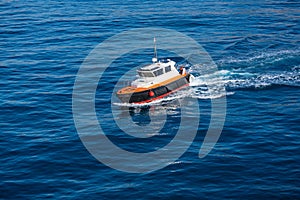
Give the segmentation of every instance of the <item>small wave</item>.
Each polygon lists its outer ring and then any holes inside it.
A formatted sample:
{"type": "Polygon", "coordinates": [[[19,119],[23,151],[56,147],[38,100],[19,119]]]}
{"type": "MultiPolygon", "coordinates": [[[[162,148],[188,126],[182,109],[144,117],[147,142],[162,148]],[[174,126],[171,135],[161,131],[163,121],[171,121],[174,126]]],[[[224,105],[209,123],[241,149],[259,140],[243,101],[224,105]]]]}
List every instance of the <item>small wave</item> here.
{"type": "Polygon", "coordinates": [[[205,94],[206,93],[201,94],[197,94],[197,93],[189,95],[193,98],[202,99],[217,99],[225,96],[229,96],[234,94],[234,92],[224,92],[226,93],[214,94],[207,93],[205,94]]]}
{"type": "Polygon", "coordinates": [[[299,87],[300,85],[300,73],[298,72],[287,72],[273,73],[269,72],[271,73],[261,74],[257,74],[250,76],[241,76],[237,78],[235,77],[229,77],[225,80],[223,82],[226,87],[226,89],[232,90],[236,89],[257,88],[265,88],[270,86],[279,85],[286,86],[299,87]]]}
{"type": "Polygon", "coordinates": [[[280,50],[282,51],[270,52],[264,52],[257,54],[252,55],[248,55],[245,57],[237,58],[231,57],[224,59],[220,59],[222,60],[218,61],[218,64],[222,65],[223,64],[227,64],[246,63],[251,63],[256,61],[267,60],[271,59],[273,63],[274,62],[277,62],[282,60],[290,56],[296,56],[300,54],[300,50],[280,50]]]}
{"type": "Polygon", "coordinates": [[[295,65],[292,69],[292,71],[300,71],[300,65],[296,66],[295,65]]]}

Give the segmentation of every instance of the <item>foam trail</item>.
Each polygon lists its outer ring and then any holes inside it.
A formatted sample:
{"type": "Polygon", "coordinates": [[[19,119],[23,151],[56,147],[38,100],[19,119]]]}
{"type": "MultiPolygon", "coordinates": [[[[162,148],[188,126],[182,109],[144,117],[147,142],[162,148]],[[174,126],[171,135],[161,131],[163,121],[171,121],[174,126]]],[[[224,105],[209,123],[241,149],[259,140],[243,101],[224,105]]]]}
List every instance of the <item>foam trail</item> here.
{"type": "Polygon", "coordinates": [[[285,71],[267,70],[263,71],[261,68],[257,69],[255,65],[254,61],[258,61],[263,64],[271,60],[281,60],[293,56],[297,56],[300,52],[300,50],[284,50],[277,52],[265,52],[246,58],[240,58],[220,60],[218,63],[240,63],[244,62],[254,64],[254,66],[248,66],[243,68],[225,69],[220,70],[206,74],[200,74],[201,71],[206,71],[205,69],[210,67],[202,64],[189,66],[189,72],[195,76],[195,80],[191,83],[188,89],[181,90],[168,96],[158,100],[143,104],[118,103],[114,103],[114,105],[130,107],[139,107],[155,105],[160,105],[164,103],[169,103],[173,101],[187,97],[201,99],[215,99],[235,94],[235,90],[251,88],[258,88],[260,89],[267,88],[272,85],[300,87],[300,65],[292,66],[285,71]],[[227,91],[221,90],[225,86],[227,91]]]}

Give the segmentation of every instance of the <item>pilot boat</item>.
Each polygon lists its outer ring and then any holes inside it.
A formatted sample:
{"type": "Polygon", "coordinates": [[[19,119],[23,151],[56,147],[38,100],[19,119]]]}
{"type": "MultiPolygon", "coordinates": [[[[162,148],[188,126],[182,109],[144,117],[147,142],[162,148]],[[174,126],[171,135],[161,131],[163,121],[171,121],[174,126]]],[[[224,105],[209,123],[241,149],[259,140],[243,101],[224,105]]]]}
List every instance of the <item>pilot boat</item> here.
{"type": "Polygon", "coordinates": [[[169,59],[162,61],[158,61],[157,57],[156,46],[155,38],[154,41],[154,56],[155,56],[152,60],[152,64],[147,65],[138,69],[137,72],[137,79],[132,82],[131,85],[125,87],[117,91],[117,96],[122,102],[127,103],[141,104],[150,102],[162,98],[183,88],[188,86],[194,80],[194,76],[191,74],[186,72],[185,68],[181,67],[180,71],[177,70],[175,66],[175,62],[169,59]]]}

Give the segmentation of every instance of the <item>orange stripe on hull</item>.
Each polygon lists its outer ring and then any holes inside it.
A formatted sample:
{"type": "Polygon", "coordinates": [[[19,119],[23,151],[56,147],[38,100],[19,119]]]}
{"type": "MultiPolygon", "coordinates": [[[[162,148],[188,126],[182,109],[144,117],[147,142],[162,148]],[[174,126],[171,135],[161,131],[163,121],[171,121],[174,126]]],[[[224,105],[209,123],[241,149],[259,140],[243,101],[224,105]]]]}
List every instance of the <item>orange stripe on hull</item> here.
{"type": "Polygon", "coordinates": [[[151,87],[145,88],[137,88],[130,86],[125,87],[121,89],[116,93],[118,94],[128,94],[138,92],[146,91],[146,90],[158,88],[158,87],[166,85],[172,82],[174,82],[186,76],[180,75],[177,76],[167,80],[150,86],[151,87]]]}

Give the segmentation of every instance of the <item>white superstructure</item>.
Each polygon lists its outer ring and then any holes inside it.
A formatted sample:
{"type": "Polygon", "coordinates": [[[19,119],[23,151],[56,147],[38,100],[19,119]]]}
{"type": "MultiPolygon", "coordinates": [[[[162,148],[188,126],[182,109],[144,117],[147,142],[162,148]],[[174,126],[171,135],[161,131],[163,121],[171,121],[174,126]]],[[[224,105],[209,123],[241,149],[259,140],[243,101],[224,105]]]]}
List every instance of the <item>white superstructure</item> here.
{"type": "Polygon", "coordinates": [[[141,87],[145,88],[150,87],[155,84],[165,81],[179,75],[179,73],[176,68],[175,66],[175,62],[167,58],[167,62],[160,62],[162,61],[155,62],[151,64],[141,68],[137,70],[138,75],[137,76],[138,78],[134,81],[132,82],[131,86],[134,87],[141,87]]]}

